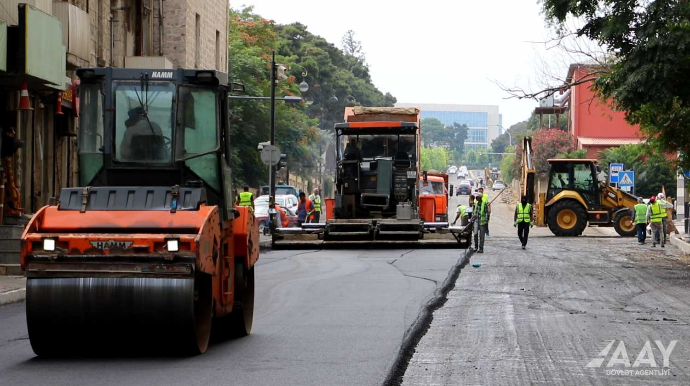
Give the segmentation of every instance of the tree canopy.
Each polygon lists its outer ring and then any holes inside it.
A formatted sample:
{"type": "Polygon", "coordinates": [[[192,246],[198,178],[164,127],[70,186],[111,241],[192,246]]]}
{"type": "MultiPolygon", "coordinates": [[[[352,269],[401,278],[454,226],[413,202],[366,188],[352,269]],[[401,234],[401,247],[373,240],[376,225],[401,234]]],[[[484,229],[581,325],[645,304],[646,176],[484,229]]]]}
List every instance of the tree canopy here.
{"type": "Polygon", "coordinates": [[[447,149],[454,154],[454,158],[460,158],[464,152],[464,143],[467,138],[467,126],[456,123],[450,126],[445,126],[442,122],[435,118],[424,118],[421,123],[422,142],[424,147],[442,147],[447,149]]]}
{"type": "MultiPolygon", "coordinates": [[[[270,96],[270,68],[271,52],[276,51],[276,61],[287,67],[288,80],[279,81],[276,96],[300,95],[299,84],[304,80],[310,85],[309,90],[301,96],[308,102],[300,105],[291,105],[281,102],[276,103],[276,143],[287,156],[289,172],[304,176],[315,175],[320,153],[332,153],[328,149],[333,132],[333,123],[343,121],[344,107],[353,105],[376,106],[392,106],[397,100],[391,95],[382,93],[373,84],[359,43],[359,50],[346,53],[321,37],[311,34],[303,24],[278,25],[256,14],[251,6],[240,9],[230,9],[229,41],[230,75],[232,80],[244,84],[248,96],[270,96]]],[[[269,140],[269,104],[264,101],[237,100],[231,102],[230,114],[231,120],[233,178],[237,184],[256,186],[267,183],[268,168],[261,162],[257,144],[269,140]]],[[[355,48],[354,33],[347,32],[352,42],[355,48]]]]}
{"type": "Polygon", "coordinates": [[[690,79],[687,75],[690,71],[690,2],[683,0],[542,0],[547,19],[564,31],[564,26],[573,18],[584,22],[576,31],[577,36],[585,36],[603,46],[610,54],[613,64],[609,67],[603,68],[593,87],[602,100],[611,100],[615,108],[626,113],[626,120],[632,124],[639,124],[642,132],[648,136],[650,142],[660,147],[661,151],[673,153],[681,151],[680,163],[686,170],[690,167],[690,79]]]}

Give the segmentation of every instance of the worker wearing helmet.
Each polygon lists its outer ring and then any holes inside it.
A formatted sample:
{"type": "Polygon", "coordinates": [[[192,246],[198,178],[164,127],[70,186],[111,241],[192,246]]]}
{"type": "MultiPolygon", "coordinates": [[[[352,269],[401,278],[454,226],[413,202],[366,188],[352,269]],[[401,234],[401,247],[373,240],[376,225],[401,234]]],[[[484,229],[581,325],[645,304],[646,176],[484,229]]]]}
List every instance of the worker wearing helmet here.
{"type": "Polygon", "coordinates": [[[667,239],[667,234],[670,234],[668,227],[668,222],[667,209],[673,208],[673,205],[666,201],[664,193],[659,192],[657,196],[656,202],[660,205],[665,215],[662,220],[662,236],[664,239],[665,243],[667,239]]]}
{"type": "Polygon", "coordinates": [[[666,215],[665,211],[662,209],[660,204],[656,201],[656,196],[650,197],[646,218],[647,216],[647,223],[650,224],[652,229],[653,246],[654,248],[658,242],[663,249],[664,246],[664,237],[660,236],[663,230],[662,225],[662,220],[666,215]]]}
{"type": "Polygon", "coordinates": [[[644,204],[644,200],[642,198],[638,198],[638,203],[634,207],[634,223],[636,227],[637,231],[637,237],[639,245],[644,245],[646,238],[646,224],[647,220],[646,218],[648,207],[644,204]]]}
{"type": "Polygon", "coordinates": [[[314,211],[311,218],[311,222],[315,223],[319,223],[320,221],[320,214],[322,211],[322,201],[318,187],[313,190],[313,194],[309,196],[309,200],[313,203],[314,207],[314,211]]]}

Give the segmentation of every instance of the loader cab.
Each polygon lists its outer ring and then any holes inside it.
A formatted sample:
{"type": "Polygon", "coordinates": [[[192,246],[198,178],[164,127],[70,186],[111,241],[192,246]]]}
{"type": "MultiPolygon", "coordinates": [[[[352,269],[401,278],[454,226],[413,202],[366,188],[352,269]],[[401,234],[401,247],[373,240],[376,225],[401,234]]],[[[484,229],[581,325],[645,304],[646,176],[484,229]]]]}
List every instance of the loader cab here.
{"type": "Polygon", "coordinates": [[[107,68],[87,68],[76,70],[80,78],[79,171],[80,186],[204,186],[209,205],[218,205],[224,202],[231,204],[233,199],[225,199],[225,192],[231,192],[228,146],[227,74],[206,70],[162,70],[107,68]]]}
{"type": "Polygon", "coordinates": [[[600,197],[595,160],[587,159],[548,159],[550,166],[548,188],[546,202],[549,202],[560,193],[564,191],[577,192],[587,204],[589,209],[598,208],[600,205],[600,197]]]}

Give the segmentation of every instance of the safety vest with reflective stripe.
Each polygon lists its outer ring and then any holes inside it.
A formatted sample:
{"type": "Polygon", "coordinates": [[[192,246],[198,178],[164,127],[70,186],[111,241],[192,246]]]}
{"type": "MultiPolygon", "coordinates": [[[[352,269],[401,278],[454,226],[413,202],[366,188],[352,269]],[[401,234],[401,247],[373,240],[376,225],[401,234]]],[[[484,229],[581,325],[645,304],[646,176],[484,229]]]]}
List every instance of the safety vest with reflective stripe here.
{"type": "Polygon", "coordinates": [[[646,222],[646,218],[647,206],[644,204],[636,204],[634,207],[634,220],[635,224],[645,224],[646,222]]]}
{"type": "Polygon", "coordinates": [[[241,193],[240,194],[240,201],[239,206],[251,206],[252,204],[253,198],[253,194],[250,192],[243,192],[241,193]]]}
{"type": "Polygon", "coordinates": [[[531,223],[531,219],[530,214],[531,206],[529,203],[527,204],[523,207],[522,203],[518,203],[518,207],[517,222],[518,223],[522,222],[531,223]]]}
{"type": "Polygon", "coordinates": [[[662,219],[666,217],[666,212],[662,209],[660,204],[655,202],[656,203],[650,204],[651,214],[651,222],[654,223],[658,223],[662,222],[662,219]]]}
{"type": "Polygon", "coordinates": [[[488,201],[482,200],[479,206],[480,220],[480,224],[483,225],[488,223],[487,202],[488,201]]]}
{"type": "Polygon", "coordinates": [[[461,217],[467,217],[468,215],[466,211],[467,210],[467,206],[462,205],[458,205],[457,209],[460,214],[461,217]]]}
{"type": "Polygon", "coordinates": [[[321,199],[320,195],[313,195],[313,194],[309,196],[309,198],[313,203],[314,207],[314,211],[319,212],[321,212],[321,199]]]}

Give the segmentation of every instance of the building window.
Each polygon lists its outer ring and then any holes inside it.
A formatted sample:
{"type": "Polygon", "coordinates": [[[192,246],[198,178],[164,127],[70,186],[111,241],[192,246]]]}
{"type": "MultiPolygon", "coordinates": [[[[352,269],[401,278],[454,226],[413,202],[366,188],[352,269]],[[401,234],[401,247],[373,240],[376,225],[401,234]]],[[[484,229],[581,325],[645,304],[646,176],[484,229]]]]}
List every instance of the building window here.
{"type": "Polygon", "coordinates": [[[221,70],[221,65],[220,36],[220,31],[216,30],[215,51],[215,56],[216,68],[217,70],[221,70]]]}
{"type": "Polygon", "coordinates": [[[198,14],[196,14],[195,23],[195,68],[200,68],[200,61],[201,41],[201,16],[198,14]]]}
{"type": "Polygon", "coordinates": [[[488,149],[488,145],[486,144],[469,144],[465,143],[464,145],[464,149],[467,153],[467,151],[482,149],[488,149]]]}
{"type": "Polygon", "coordinates": [[[488,113],[484,112],[444,111],[422,110],[422,119],[427,118],[435,118],[442,122],[445,126],[450,126],[455,123],[464,124],[470,127],[474,126],[477,127],[484,127],[488,126],[488,113]]]}
{"type": "Polygon", "coordinates": [[[468,129],[467,134],[468,134],[466,142],[481,142],[485,143],[488,142],[488,138],[487,131],[486,129],[476,129],[472,128],[474,129],[468,129]]]}

